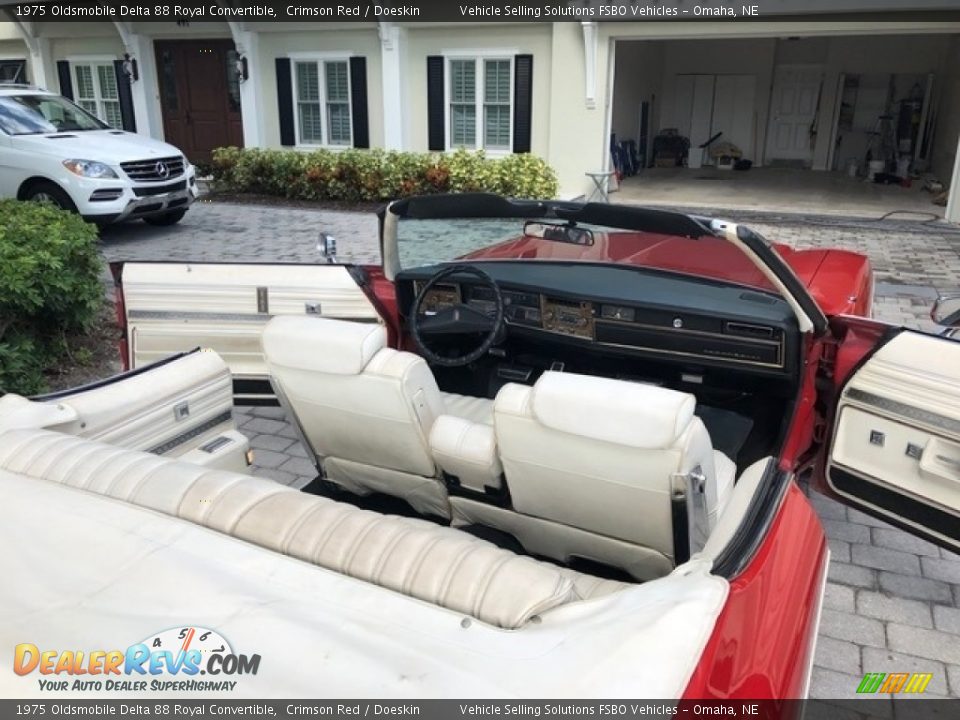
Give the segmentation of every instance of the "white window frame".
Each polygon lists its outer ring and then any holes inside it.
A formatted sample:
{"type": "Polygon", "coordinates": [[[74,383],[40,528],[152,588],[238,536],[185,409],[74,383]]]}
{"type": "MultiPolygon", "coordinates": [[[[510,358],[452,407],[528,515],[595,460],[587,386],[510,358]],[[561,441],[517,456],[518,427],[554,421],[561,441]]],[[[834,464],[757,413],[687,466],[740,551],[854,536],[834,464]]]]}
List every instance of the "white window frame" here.
{"type": "Polygon", "coordinates": [[[444,106],[445,146],[448,152],[464,149],[473,151],[482,150],[490,157],[500,157],[513,154],[515,106],[515,58],[519,51],[512,49],[482,49],[480,50],[452,50],[443,52],[444,62],[444,106]],[[509,104],[510,110],[509,133],[509,141],[506,148],[484,148],[485,132],[484,93],[486,68],[485,61],[509,61],[509,104]],[[473,61],[477,64],[475,98],[476,136],[474,146],[451,145],[451,95],[452,61],[473,61]]]}
{"type": "Polygon", "coordinates": [[[336,151],[341,151],[354,148],[355,139],[353,129],[352,69],[349,61],[355,54],[351,52],[311,52],[303,53],[297,52],[288,54],[291,64],[291,76],[295,140],[295,149],[312,150],[320,148],[336,151]],[[298,106],[299,98],[297,83],[297,63],[306,63],[313,62],[318,64],[319,97],[318,102],[321,107],[323,126],[321,143],[306,143],[301,141],[300,115],[298,106]],[[344,62],[347,66],[347,102],[350,118],[350,144],[331,144],[329,140],[330,134],[327,101],[326,75],[324,65],[328,62],[344,62]]]}
{"type": "MultiPolygon", "coordinates": [[[[116,102],[120,107],[119,90],[118,86],[117,99],[104,98],[102,94],[97,67],[102,66],[108,67],[111,73],[115,72],[114,66],[115,56],[101,55],[81,56],[73,56],[65,58],[69,65],[74,98],[73,102],[83,108],[79,94],[79,84],[77,72],[78,66],[90,66],[91,70],[94,89],[94,98],[82,98],[83,101],[94,102],[98,110],[93,114],[103,122],[109,125],[108,120],[104,117],[103,102],[116,102]]],[[[118,129],[122,129],[122,106],[120,106],[121,124],[118,129]]]]}

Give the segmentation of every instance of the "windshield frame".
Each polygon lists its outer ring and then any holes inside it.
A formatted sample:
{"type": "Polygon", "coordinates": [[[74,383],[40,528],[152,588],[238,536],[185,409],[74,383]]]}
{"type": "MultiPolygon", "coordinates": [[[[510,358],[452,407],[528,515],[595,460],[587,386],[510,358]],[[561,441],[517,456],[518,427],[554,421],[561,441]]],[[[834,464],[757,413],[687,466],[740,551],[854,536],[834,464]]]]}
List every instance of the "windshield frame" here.
{"type": "Polygon", "coordinates": [[[65,97],[51,93],[29,92],[0,95],[0,132],[9,137],[23,137],[49,135],[61,133],[89,132],[101,130],[112,129],[108,125],[91,113],[65,97]],[[41,122],[48,124],[52,129],[39,129],[35,131],[13,132],[6,119],[3,112],[3,106],[9,101],[44,119],[41,122]],[[57,128],[48,120],[39,109],[27,102],[32,99],[38,104],[43,101],[58,103],[75,115],[90,122],[93,127],[73,127],[57,128]]]}
{"type": "Polygon", "coordinates": [[[385,277],[394,282],[401,269],[399,246],[399,222],[401,218],[430,219],[468,218],[485,219],[503,218],[554,219],[599,225],[626,230],[664,234],[693,239],[710,236],[723,239],[737,247],[765,276],[788,303],[796,316],[801,332],[813,331],[816,336],[823,336],[828,330],[828,319],[793,270],[763,237],[748,228],[731,222],[676,212],[626,205],[538,200],[512,200],[489,192],[418,196],[395,201],[378,211],[381,255],[385,277]]]}

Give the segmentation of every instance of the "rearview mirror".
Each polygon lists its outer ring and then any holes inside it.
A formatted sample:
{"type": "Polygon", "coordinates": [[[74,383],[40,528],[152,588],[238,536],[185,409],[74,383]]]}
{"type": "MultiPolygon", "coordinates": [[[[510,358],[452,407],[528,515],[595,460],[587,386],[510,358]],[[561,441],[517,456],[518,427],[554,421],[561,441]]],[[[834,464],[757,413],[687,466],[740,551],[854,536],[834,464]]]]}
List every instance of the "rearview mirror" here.
{"type": "Polygon", "coordinates": [[[559,242],[578,245],[594,245],[594,235],[590,230],[570,225],[529,221],[524,224],[524,235],[559,242]]]}
{"type": "Polygon", "coordinates": [[[935,302],[931,311],[931,319],[937,324],[941,326],[952,327],[960,327],[960,294],[940,295],[935,302]]]}

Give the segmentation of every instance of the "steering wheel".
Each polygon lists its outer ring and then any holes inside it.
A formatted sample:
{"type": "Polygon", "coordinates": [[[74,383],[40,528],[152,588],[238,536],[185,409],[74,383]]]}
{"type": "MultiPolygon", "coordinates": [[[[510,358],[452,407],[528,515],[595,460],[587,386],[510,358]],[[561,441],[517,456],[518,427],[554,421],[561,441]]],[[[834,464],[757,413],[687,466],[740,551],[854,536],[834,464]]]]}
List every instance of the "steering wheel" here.
{"type": "Polygon", "coordinates": [[[447,367],[458,367],[467,365],[479,359],[490,349],[499,336],[504,326],[504,300],[500,289],[495,280],[486,272],[474,266],[461,264],[448,267],[438,272],[423,285],[414,302],[409,319],[409,329],[414,342],[420,353],[429,363],[447,367]],[[431,315],[419,313],[424,301],[431,289],[446,278],[458,274],[468,274],[478,278],[494,295],[495,313],[492,317],[464,303],[442,309],[431,315]],[[453,356],[442,356],[427,346],[426,340],[431,337],[448,337],[483,334],[483,339],[475,349],[469,353],[453,356]]]}

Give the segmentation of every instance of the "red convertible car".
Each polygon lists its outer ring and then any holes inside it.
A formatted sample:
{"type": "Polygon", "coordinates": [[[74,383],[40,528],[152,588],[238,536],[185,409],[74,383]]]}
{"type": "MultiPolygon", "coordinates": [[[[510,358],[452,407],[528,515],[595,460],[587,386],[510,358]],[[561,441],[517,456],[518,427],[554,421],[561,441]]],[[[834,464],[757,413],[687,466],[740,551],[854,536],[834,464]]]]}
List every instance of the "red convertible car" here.
{"type": "MultiPolygon", "coordinates": [[[[807,693],[829,557],[823,529],[797,479],[871,515],[953,550],[960,548],[960,341],[872,321],[872,273],[867,257],[840,250],[791,250],[734,223],[632,206],[515,200],[469,193],[398,200],[380,212],[381,267],[336,263],[331,238],[322,238],[326,261],[315,265],[131,262],[114,265],[126,373],[100,383],[41,398],[0,397],[0,527],[36,538],[25,555],[0,560],[8,584],[0,609],[26,619],[22,627],[0,630],[0,659],[28,631],[59,647],[128,634],[130,639],[188,621],[216,629],[235,646],[261,647],[261,673],[240,694],[504,697],[797,698],[807,693]],[[245,474],[251,451],[231,420],[231,404],[282,404],[318,473],[302,492],[245,474]],[[94,561],[73,538],[82,525],[98,549],[124,548],[94,561]],[[311,672],[289,656],[293,647],[311,647],[311,672]]],[[[934,313],[948,325],[960,325],[960,299],[944,299],[934,313]]],[[[16,690],[32,694],[28,670],[16,690]]]]}

